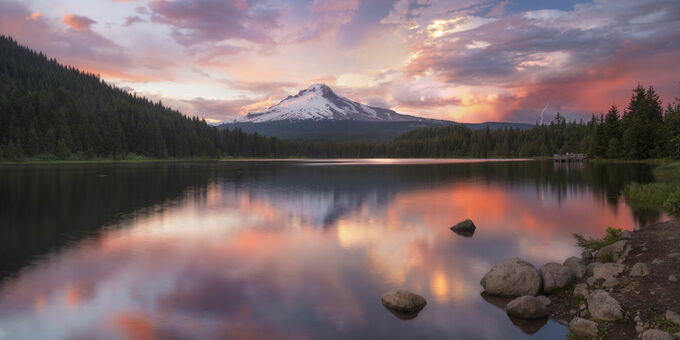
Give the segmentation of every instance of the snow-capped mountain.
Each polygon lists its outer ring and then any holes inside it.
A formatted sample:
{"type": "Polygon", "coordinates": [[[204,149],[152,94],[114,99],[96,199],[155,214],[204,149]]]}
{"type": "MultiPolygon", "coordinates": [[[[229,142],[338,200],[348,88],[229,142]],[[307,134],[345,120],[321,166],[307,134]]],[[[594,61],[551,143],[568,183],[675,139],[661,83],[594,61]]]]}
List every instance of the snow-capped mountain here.
{"type": "Polygon", "coordinates": [[[313,84],[293,96],[289,96],[277,104],[264,111],[250,113],[234,120],[233,123],[259,123],[281,121],[297,121],[346,120],[373,122],[386,121],[392,122],[401,121],[423,121],[423,118],[396,113],[392,110],[364,105],[338,95],[328,86],[324,84],[313,84]]]}

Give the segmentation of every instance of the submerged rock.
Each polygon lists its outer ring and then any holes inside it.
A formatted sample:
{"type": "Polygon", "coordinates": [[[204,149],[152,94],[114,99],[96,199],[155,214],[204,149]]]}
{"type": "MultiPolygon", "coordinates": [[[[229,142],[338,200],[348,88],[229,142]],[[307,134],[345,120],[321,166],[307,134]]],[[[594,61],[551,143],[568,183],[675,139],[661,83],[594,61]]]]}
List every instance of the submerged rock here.
{"type": "Polygon", "coordinates": [[[417,294],[400,290],[398,291],[386,293],[382,297],[382,304],[394,314],[401,319],[414,319],[420,311],[425,307],[426,303],[425,298],[417,294]]]}
{"type": "Polygon", "coordinates": [[[579,339],[588,340],[592,340],[597,339],[598,335],[598,326],[596,322],[585,319],[578,317],[576,317],[569,322],[569,327],[572,332],[577,335],[579,339]]]}
{"type": "Polygon", "coordinates": [[[553,290],[562,288],[566,286],[570,283],[573,278],[573,274],[571,270],[567,267],[553,262],[551,262],[544,265],[540,268],[540,273],[542,278],[543,284],[543,289],[545,292],[549,292],[553,290]]]}
{"type": "Polygon", "coordinates": [[[564,261],[563,265],[569,268],[576,277],[580,279],[583,278],[586,273],[586,267],[582,259],[577,257],[569,257],[564,261]]]}
{"type": "Polygon", "coordinates": [[[530,295],[534,296],[541,290],[541,278],[538,272],[534,266],[519,258],[511,258],[494,266],[482,279],[480,283],[487,293],[491,295],[502,296],[517,296],[530,295]]]}
{"type": "Polygon", "coordinates": [[[645,276],[649,274],[650,272],[648,266],[644,263],[639,262],[634,264],[631,270],[630,275],[633,276],[645,276]]]}
{"type": "Polygon", "coordinates": [[[525,296],[519,297],[509,302],[506,306],[506,311],[508,315],[518,318],[532,320],[547,317],[549,313],[544,302],[540,299],[534,296],[526,295],[525,296]]]}
{"type": "Polygon", "coordinates": [[[474,224],[470,219],[467,219],[451,227],[450,229],[457,234],[466,237],[472,237],[476,229],[476,227],[474,224]]]}
{"type": "Polygon", "coordinates": [[[588,309],[593,316],[601,320],[610,321],[615,321],[623,318],[623,311],[618,301],[612,297],[604,290],[599,289],[588,295],[587,299],[588,309]]]}
{"type": "Polygon", "coordinates": [[[674,337],[670,334],[666,332],[656,329],[648,329],[642,333],[642,340],[674,340],[674,337]]]}

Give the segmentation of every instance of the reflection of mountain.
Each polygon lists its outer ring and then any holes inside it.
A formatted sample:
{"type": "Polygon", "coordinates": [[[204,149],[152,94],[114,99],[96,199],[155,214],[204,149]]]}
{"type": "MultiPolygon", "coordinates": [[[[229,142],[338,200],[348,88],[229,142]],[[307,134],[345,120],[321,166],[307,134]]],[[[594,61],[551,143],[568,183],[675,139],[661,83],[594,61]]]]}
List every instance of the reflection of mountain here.
{"type": "MultiPolygon", "coordinates": [[[[534,188],[538,192],[548,191],[549,197],[556,197],[559,203],[569,195],[580,195],[591,191],[614,209],[618,206],[621,191],[626,183],[633,181],[645,183],[652,180],[650,168],[647,164],[588,164],[577,167],[566,167],[547,162],[510,161],[506,162],[478,162],[447,164],[389,165],[339,165],[332,163],[319,163],[309,164],[297,162],[274,163],[262,162],[240,165],[248,170],[234,176],[228,173],[223,174],[225,190],[236,190],[253,198],[271,203],[288,214],[319,225],[332,225],[341,217],[362,207],[371,210],[386,205],[400,192],[436,187],[446,184],[470,181],[503,185],[512,188],[534,188]]],[[[642,224],[659,219],[659,213],[649,215],[636,215],[642,224]]]]}

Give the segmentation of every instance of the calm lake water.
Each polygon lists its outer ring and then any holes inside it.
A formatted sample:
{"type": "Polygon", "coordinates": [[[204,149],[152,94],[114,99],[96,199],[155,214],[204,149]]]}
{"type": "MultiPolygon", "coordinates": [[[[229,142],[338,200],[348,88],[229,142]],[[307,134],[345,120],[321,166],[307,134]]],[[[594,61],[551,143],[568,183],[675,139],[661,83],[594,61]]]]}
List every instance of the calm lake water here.
{"type": "Polygon", "coordinates": [[[630,229],[666,218],[655,211],[632,211],[619,195],[626,182],[651,182],[651,167],[644,164],[554,164],[548,161],[403,160],[316,160],[312,161],[283,161],[0,166],[0,339],[117,339],[230,338],[299,339],[368,338],[547,339],[564,338],[567,329],[552,320],[543,325],[515,325],[500,308],[482,298],[479,280],[495,263],[517,255],[538,266],[579,254],[571,233],[602,236],[607,225],[630,229]],[[429,303],[416,319],[399,320],[381,305],[381,294],[396,289],[407,289],[423,295],[429,303]],[[469,217],[479,228],[471,239],[454,234],[448,227],[469,217]]]}

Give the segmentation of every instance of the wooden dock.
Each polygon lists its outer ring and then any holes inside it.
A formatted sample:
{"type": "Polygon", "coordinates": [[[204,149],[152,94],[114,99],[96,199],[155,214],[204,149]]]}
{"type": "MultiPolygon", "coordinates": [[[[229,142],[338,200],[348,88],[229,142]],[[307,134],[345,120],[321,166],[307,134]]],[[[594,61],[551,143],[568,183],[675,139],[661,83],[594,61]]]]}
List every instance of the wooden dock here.
{"type": "Polygon", "coordinates": [[[554,162],[582,162],[586,159],[586,155],[584,154],[575,154],[568,153],[564,154],[553,154],[554,162]]]}

